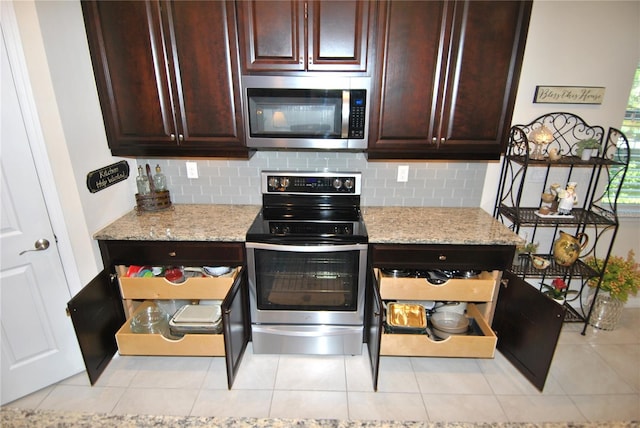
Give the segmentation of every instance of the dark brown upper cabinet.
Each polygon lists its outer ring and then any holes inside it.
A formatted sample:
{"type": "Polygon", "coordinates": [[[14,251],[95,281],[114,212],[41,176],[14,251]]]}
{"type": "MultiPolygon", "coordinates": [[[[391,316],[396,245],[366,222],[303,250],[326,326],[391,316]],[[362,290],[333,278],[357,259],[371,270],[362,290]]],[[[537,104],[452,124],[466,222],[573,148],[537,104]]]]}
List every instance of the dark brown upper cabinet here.
{"type": "Polygon", "coordinates": [[[113,156],[206,156],[248,158],[249,152],[244,143],[240,97],[235,8],[233,2],[173,1],[83,1],[82,5],[89,46],[108,140],[113,156]]]}
{"type": "Polygon", "coordinates": [[[367,56],[373,33],[376,1],[293,1],[237,1],[242,69],[244,73],[325,71],[342,72],[367,72],[367,56]]]}
{"type": "Polygon", "coordinates": [[[368,150],[368,159],[457,159],[461,160],[498,159],[503,149],[513,110],[531,9],[531,1],[394,1],[381,2],[377,27],[378,47],[368,150]]]}

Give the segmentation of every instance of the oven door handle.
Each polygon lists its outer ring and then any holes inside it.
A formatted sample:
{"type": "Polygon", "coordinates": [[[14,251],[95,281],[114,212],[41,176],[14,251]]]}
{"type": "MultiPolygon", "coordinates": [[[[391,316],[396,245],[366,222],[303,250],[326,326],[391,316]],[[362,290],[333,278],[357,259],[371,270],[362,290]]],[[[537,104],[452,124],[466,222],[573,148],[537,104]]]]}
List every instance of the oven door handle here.
{"type": "Polygon", "coordinates": [[[338,336],[362,330],[362,326],[290,326],[280,325],[272,327],[264,325],[254,324],[252,326],[252,331],[260,333],[276,334],[281,336],[304,337],[317,337],[338,336]]]}
{"type": "Polygon", "coordinates": [[[255,249],[276,251],[299,252],[305,252],[309,253],[324,252],[349,251],[361,251],[367,249],[367,244],[352,244],[320,245],[297,245],[275,244],[260,243],[250,242],[246,242],[245,245],[247,249],[255,249]]]}

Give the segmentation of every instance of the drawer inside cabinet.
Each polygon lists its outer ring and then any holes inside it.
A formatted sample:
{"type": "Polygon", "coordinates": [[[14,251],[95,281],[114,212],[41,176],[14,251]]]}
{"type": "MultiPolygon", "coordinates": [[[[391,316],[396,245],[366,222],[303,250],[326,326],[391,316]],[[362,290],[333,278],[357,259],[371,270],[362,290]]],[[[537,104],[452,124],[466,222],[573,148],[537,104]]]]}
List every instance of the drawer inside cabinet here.
{"type": "Polygon", "coordinates": [[[453,278],[440,285],[433,285],[424,278],[390,277],[385,277],[379,269],[375,267],[374,272],[379,285],[382,300],[420,300],[453,301],[486,302],[493,300],[496,289],[496,280],[492,273],[484,271],[476,278],[453,278]]]}
{"type": "Polygon", "coordinates": [[[381,338],[380,355],[393,356],[453,357],[478,358],[493,358],[497,342],[497,337],[474,304],[468,304],[467,309],[467,317],[475,321],[475,327],[482,333],[477,335],[453,335],[443,340],[433,340],[425,334],[411,334],[383,333],[381,338]]]}
{"type": "MultiPolygon", "coordinates": [[[[224,342],[224,338],[222,334],[186,334],[178,339],[170,339],[165,337],[161,334],[141,333],[136,333],[132,332],[129,318],[116,334],[116,341],[118,346],[118,350],[121,355],[179,356],[225,356],[224,342]]],[[[143,302],[134,313],[134,317],[138,312],[144,311],[153,302],[143,302]]]]}
{"type": "Polygon", "coordinates": [[[124,299],[204,299],[223,300],[227,294],[240,271],[241,267],[236,267],[228,274],[218,277],[195,277],[187,278],[183,283],[173,283],[162,277],[123,277],[126,270],[126,266],[118,266],[117,269],[119,275],[119,279],[121,294],[124,299]]]}

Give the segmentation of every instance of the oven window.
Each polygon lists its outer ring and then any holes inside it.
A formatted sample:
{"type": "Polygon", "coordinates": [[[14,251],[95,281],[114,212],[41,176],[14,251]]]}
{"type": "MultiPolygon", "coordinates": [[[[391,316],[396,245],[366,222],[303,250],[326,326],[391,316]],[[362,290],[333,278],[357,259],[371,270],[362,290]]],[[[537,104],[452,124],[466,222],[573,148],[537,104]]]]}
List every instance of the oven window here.
{"type": "Polygon", "coordinates": [[[342,129],[342,90],[313,90],[291,89],[286,90],[270,89],[249,89],[248,91],[250,132],[252,137],[283,137],[300,138],[304,137],[323,138],[333,138],[340,137],[342,129]]]}
{"type": "Polygon", "coordinates": [[[332,310],[338,311],[356,310],[358,293],[359,251],[315,252],[291,252],[264,250],[255,250],[256,286],[257,305],[260,310],[332,310]]]}

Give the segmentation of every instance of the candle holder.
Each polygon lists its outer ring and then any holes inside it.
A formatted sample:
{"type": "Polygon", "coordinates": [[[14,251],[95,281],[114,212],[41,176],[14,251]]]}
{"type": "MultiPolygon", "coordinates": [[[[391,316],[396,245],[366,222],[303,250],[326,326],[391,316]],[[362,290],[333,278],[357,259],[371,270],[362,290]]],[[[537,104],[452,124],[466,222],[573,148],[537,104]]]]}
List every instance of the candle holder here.
{"type": "Polygon", "coordinates": [[[545,160],[544,148],[553,141],[553,134],[548,128],[543,125],[542,124],[539,128],[532,130],[528,137],[530,142],[534,143],[534,148],[529,157],[534,160],[545,160]]]}

